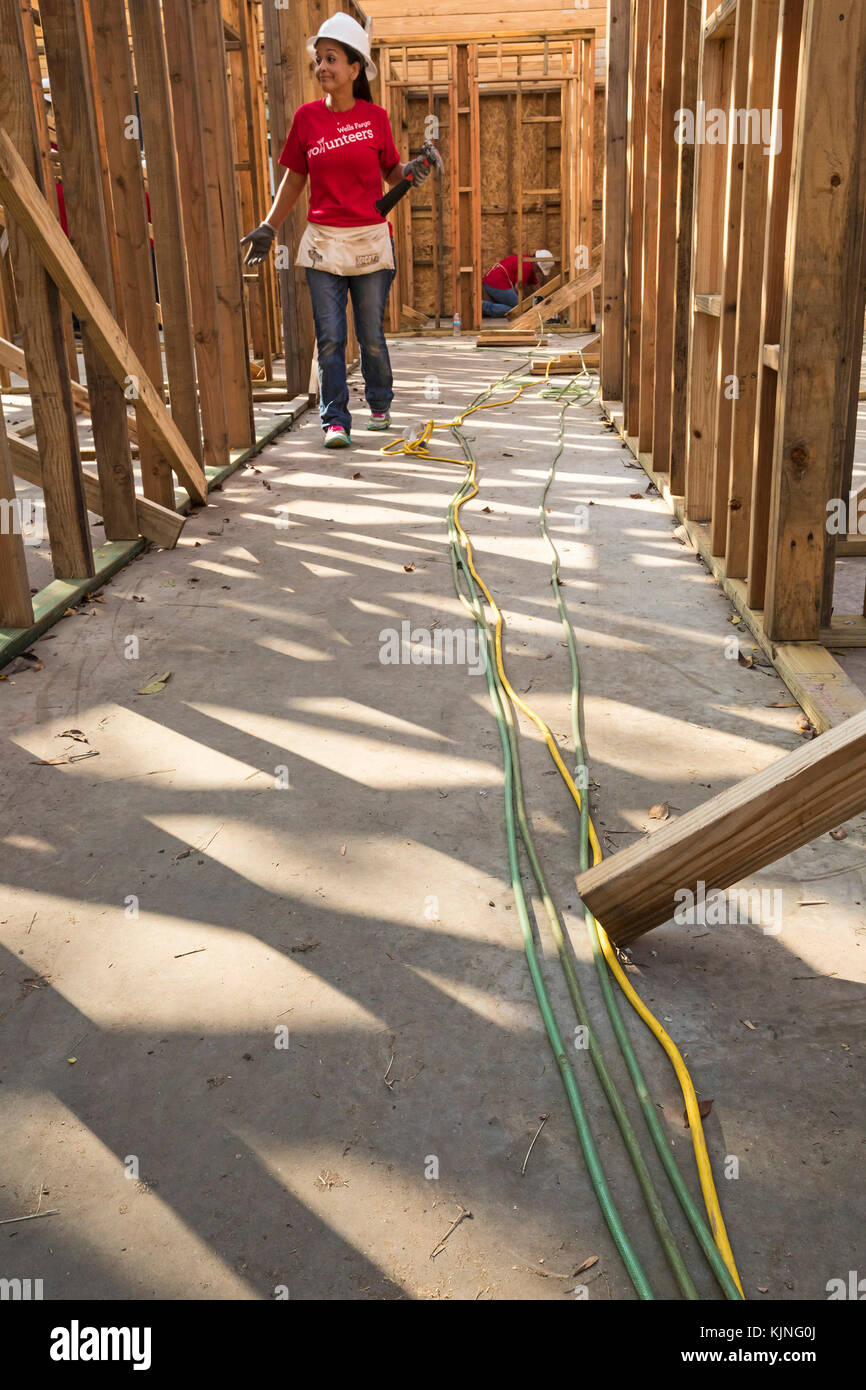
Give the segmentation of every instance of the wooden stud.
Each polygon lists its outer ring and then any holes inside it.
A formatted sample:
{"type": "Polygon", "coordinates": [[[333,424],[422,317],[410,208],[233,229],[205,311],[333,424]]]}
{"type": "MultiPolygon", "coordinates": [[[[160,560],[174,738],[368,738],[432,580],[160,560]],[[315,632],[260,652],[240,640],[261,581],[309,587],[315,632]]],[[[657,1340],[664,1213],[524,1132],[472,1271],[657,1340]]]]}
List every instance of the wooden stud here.
{"type": "MultiPolygon", "coordinates": [[[[38,152],[42,167],[42,185],[50,206],[59,220],[59,205],[56,180],[52,163],[51,141],[48,129],[45,97],[42,81],[42,73],[34,23],[34,11],[29,0],[19,0],[21,23],[21,30],[30,82],[38,152]]],[[[64,305],[62,311],[64,339],[71,379],[75,382],[80,382],[80,370],[72,317],[64,305]]]]}
{"type": "MultiPolygon", "coordinates": [[[[43,39],[51,83],[53,108],[64,178],[65,207],[70,240],[111,313],[117,318],[113,265],[99,154],[97,125],[81,0],[43,0],[40,9],[43,39]]],[[[103,494],[105,533],[107,540],[134,539],[138,534],[135,510],[135,486],[127,432],[127,414],[123,383],[117,383],[103,362],[85,323],[82,327],[84,356],[98,471],[103,494]]]]}
{"type": "MultiPolygon", "coordinates": [[[[9,245],[14,263],[24,351],[28,366],[29,389],[43,469],[43,489],[53,570],[57,578],[86,577],[95,573],[84,495],[68,365],[63,337],[61,300],[55,285],[49,278],[10,202],[1,194],[9,245]]],[[[38,158],[30,92],[22,57],[21,20],[17,0],[0,0],[0,71],[6,75],[0,85],[0,127],[12,133],[9,142],[19,166],[39,195],[42,172],[38,158]]],[[[58,224],[51,211],[50,236],[58,240],[58,224]]]]}
{"type": "Polygon", "coordinates": [[[141,112],[161,310],[164,345],[172,416],[197,464],[202,465],[202,450],[190,305],[187,282],[186,255],[181,216],[169,86],[160,9],[149,0],[128,0],[139,103],[141,112]]]}
{"type": "Polygon", "coordinates": [[[473,192],[471,196],[472,218],[472,236],[471,249],[473,270],[472,283],[472,328],[480,328],[482,321],[482,291],[481,286],[483,267],[481,263],[482,245],[481,216],[481,195],[482,191],[481,174],[480,111],[479,89],[477,79],[477,48],[474,44],[469,47],[469,71],[471,178],[473,192]]]}
{"type": "MultiPolygon", "coordinates": [[[[685,486],[686,515],[691,519],[702,522],[712,518],[713,451],[719,341],[719,320],[710,314],[694,313],[692,320],[689,361],[687,411],[689,420],[685,486]]],[[[719,191],[725,184],[726,150],[724,144],[698,144],[695,160],[695,201],[692,258],[692,296],[719,293],[723,274],[722,255],[723,220],[719,206],[719,191]]],[[[706,110],[727,109],[731,75],[731,42],[711,42],[704,40],[701,51],[699,100],[706,103],[706,110]]]]}
{"type": "MultiPolygon", "coordinates": [[[[227,64],[219,8],[209,0],[192,0],[192,16],[200,97],[202,128],[207,150],[206,167],[208,214],[211,235],[219,319],[219,331],[229,442],[232,448],[249,448],[255,437],[252,401],[248,367],[249,356],[246,318],[244,308],[237,192],[234,170],[227,64]]],[[[280,16],[285,13],[267,5],[262,12],[280,16]]]]}
{"type": "MultiPolygon", "coordinates": [[[[100,106],[113,196],[115,234],[127,337],[154,385],[160,392],[163,387],[162,357],[155,303],[155,293],[144,186],[138,136],[134,88],[125,11],[112,0],[89,0],[95,75],[95,96],[100,106]]],[[[171,470],[144,430],[140,440],[140,466],[144,495],[166,507],[174,506],[174,486],[171,470]]]]}
{"type": "Polygon", "coordinates": [[[604,221],[602,283],[601,393],[604,399],[623,400],[623,343],[625,271],[626,179],[629,38],[631,9],[629,0],[610,0],[607,39],[607,72],[605,122],[605,158],[603,191],[604,221]]]}
{"type": "Polygon", "coordinates": [[[664,0],[651,0],[648,39],[645,133],[645,150],[643,231],[642,306],[640,329],[640,376],[638,422],[639,449],[650,453],[653,448],[653,422],[655,374],[657,278],[659,247],[659,207],[662,83],[664,67],[664,0]]]}
{"type": "Polygon", "coordinates": [[[655,352],[653,368],[653,386],[651,444],[656,469],[665,473],[670,470],[676,258],[676,231],[678,160],[679,148],[675,139],[675,113],[680,104],[684,30],[684,0],[665,0],[658,190],[658,227],[656,273],[655,352]]]}
{"type": "MultiPolygon", "coordinates": [[[[718,354],[716,368],[715,407],[712,448],[712,504],[711,546],[715,554],[724,554],[727,535],[733,400],[729,385],[734,375],[739,257],[745,149],[733,136],[740,133],[729,128],[728,135],[724,224],[721,257],[721,294],[718,354]]],[[[739,0],[735,20],[735,34],[731,41],[732,55],[731,97],[729,108],[735,111],[746,110],[749,84],[752,0],[739,0]]]]}
{"type": "MultiPolygon", "coordinates": [[[[265,214],[271,202],[269,166],[266,140],[260,46],[257,20],[258,6],[254,0],[236,0],[242,43],[239,55],[243,87],[243,113],[246,124],[246,157],[250,161],[249,178],[253,219],[250,225],[256,225],[265,214]]],[[[263,358],[268,379],[273,378],[272,361],[274,353],[274,312],[275,292],[273,259],[269,258],[258,267],[259,282],[250,302],[257,302],[261,339],[260,348],[253,333],[255,355],[263,358]]],[[[244,147],[244,131],[242,127],[239,132],[239,153],[244,147]]]]}
{"type": "Polygon", "coordinates": [[[178,178],[184,236],[188,251],[187,264],[203,441],[203,465],[219,470],[229,463],[229,442],[218,319],[217,298],[205,168],[206,159],[195,55],[196,51],[190,0],[163,0],[162,8],[168,75],[172,97],[178,178]]]}
{"type": "Polygon", "coordinates": [[[640,353],[644,230],[643,225],[646,116],[646,88],[650,0],[633,0],[632,30],[633,44],[630,84],[630,230],[628,260],[626,330],[626,368],[624,380],[624,403],[626,434],[638,435],[640,416],[640,384],[641,374],[640,353]]]}
{"type": "MultiPolygon", "coordinates": [[[[779,148],[770,165],[764,259],[764,278],[759,343],[778,343],[780,338],[788,211],[804,0],[784,0],[781,11],[773,106],[775,112],[773,141],[779,148]],[[781,118],[781,136],[776,126],[781,118]]],[[[747,582],[747,596],[750,607],[760,610],[764,608],[777,389],[777,375],[764,370],[763,361],[758,363],[756,422],[753,455],[747,582]]]]}
{"type": "Polygon", "coordinates": [[[457,142],[454,152],[458,173],[458,234],[455,246],[458,283],[458,306],[463,324],[466,329],[477,326],[474,321],[473,250],[474,240],[473,195],[471,183],[472,169],[472,120],[470,98],[470,54],[467,44],[459,44],[456,53],[457,70],[456,92],[457,142]]]}
{"type": "MultiPolygon", "coordinates": [[[[692,322],[691,279],[692,229],[694,190],[695,144],[684,141],[679,147],[677,185],[676,254],[673,319],[673,373],[670,430],[670,486],[674,495],[684,495],[688,434],[687,393],[689,356],[692,322]]],[[[684,26],[680,100],[680,109],[695,110],[698,86],[699,54],[702,26],[702,0],[684,0],[684,26]]]]}
{"type": "Polygon", "coordinates": [[[845,11],[806,0],[790,193],[770,520],[765,621],[771,639],[814,640],[819,635],[828,533],[825,523],[827,499],[839,495],[851,391],[851,359],[862,350],[863,209],[866,204],[866,7],[848,6],[845,11]]]}
{"type": "MultiPolygon", "coordinates": [[[[770,158],[760,142],[750,142],[744,152],[742,209],[737,288],[737,312],[733,371],[738,393],[733,402],[727,500],[726,571],[733,578],[742,578],[747,574],[754,444],[757,416],[757,390],[759,370],[761,312],[770,158]]],[[[749,109],[772,110],[780,0],[753,0],[750,48],[750,75],[746,105],[749,109]]]]}

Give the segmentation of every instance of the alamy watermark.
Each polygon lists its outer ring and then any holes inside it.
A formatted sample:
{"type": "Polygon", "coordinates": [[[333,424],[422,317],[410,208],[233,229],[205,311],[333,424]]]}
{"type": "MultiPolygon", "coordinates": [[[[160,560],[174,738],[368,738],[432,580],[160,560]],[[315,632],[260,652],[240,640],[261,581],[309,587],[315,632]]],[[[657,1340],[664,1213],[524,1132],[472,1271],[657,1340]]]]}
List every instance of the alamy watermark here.
{"type": "Polygon", "coordinates": [[[403,620],[399,631],[394,628],[383,628],[379,634],[380,649],[379,660],[382,665],[465,665],[473,676],[486,672],[487,655],[486,648],[477,629],[453,628],[413,628],[410,622],[403,620]]]}
{"type": "Polygon", "coordinates": [[[679,145],[708,145],[749,144],[762,145],[764,154],[779,155],[782,139],[781,110],[750,108],[733,108],[729,110],[716,107],[707,108],[706,102],[698,101],[695,110],[680,107],[674,114],[675,123],[674,140],[679,145]]]}
{"type": "Polygon", "coordinates": [[[782,894],[779,888],[734,889],[726,893],[714,888],[707,893],[705,880],[698,880],[695,892],[688,888],[676,889],[673,900],[678,904],[672,918],[677,924],[709,926],[716,925],[759,924],[764,935],[777,935],[782,929],[782,894]]]}

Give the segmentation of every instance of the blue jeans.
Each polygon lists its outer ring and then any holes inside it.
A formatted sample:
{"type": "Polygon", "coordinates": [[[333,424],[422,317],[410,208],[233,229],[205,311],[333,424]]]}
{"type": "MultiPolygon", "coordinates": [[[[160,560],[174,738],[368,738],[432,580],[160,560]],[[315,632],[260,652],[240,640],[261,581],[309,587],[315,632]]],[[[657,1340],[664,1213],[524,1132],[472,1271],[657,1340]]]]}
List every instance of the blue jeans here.
{"type": "Polygon", "coordinates": [[[393,399],[393,380],[389,355],[384,332],[384,314],[395,271],[390,268],[355,276],[344,276],[308,268],[305,273],[311,296],[318,350],[318,376],[320,399],[320,415],[323,428],[339,424],[348,431],[351,427],[346,365],[347,330],[347,295],[351,293],[356,335],[358,339],[366,399],[372,412],[379,414],[387,413],[393,399]]]}
{"type": "Polygon", "coordinates": [[[503,317],[520,301],[517,292],[512,289],[503,289],[482,283],[482,312],[483,316],[503,317]]]}

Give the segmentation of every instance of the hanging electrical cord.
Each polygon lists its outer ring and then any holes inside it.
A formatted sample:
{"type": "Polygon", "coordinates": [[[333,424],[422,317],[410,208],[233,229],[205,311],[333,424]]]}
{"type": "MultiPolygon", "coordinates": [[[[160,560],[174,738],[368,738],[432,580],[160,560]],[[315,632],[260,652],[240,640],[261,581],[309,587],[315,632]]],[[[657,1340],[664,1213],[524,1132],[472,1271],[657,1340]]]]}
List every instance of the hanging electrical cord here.
{"type": "MultiPolygon", "coordinates": [[[[706,1254],[724,1290],[729,1297],[739,1297],[726,1268],[718,1258],[717,1252],[702,1221],[693,1204],[666,1143],[646,1089],[646,1085],[635,1058],[620,1015],[618,1017],[619,1027],[615,1026],[618,1012],[612,993],[609,980],[599,953],[600,948],[607,962],[630,1001],[664,1047],[666,1040],[669,1045],[664,1048],[673,1062],[686,1098],[687,1109],[692,1127],[692,1135],[700,1167],[700,1147],[702,1147],[709,1179],[709,1187],[711,1195],[715,1200],[715,1192],[712,1186],[712,1177],[708,1162],[696,1100],[688,1073],[673,1043],[633,990],[620,968],[603,931],[593,918],[592,923],[587,920],[587,927],[590,933],[590,939],[594,946],[594,956],[602,985],[603,994],[622,1050],[652,1135],[679,1198],[706,1254]],[[694,1102],[694,1111],[695,1119],[692,1119],[692,1107],[689,1103],[688,1087],[690,1088],[694,1102]],[[630,1051],[633,1065],[628,1062],[630,1051]],[[699,1227],[703,1226],[703,1234],[699,1227]],[[671,1174],[676,1172],[676,1178],[671,1174]]],[[[471,556],[471,546],[459,522],[459,507],[477,492],[474,475],[475,471],[475,461],[470,457],[469,467],[464,484],[452,500],[452,507],[449,511],[449,525],[453,513],[458,553],[461,535],[468,549],[470,570],[468,575],[461,558],[460,569],[468,583],[472,583],[469,575],[474,573],[492,608],[497,613],[497,632],[493,640],[496,653],[498,678],[508,698],[501,701],[500,707],[507,715],[504,730],[508,736],[511,771],[509,779],[513,793],[517,796],[518,816],[521,827],[521,836],[524,840],[534,870],[540,870],[532,843],[525,812],[522,808],[522,786],[520,780],[519,757],[517,753],[514,728],[510,721],[510,711],[508,703],[511,699],[531,717],[545,735],[545,740],[561,774],[565,777],[579,808],[583,830],[582,839],[587,838],[590,832],[595,840],[594,851],[600,858],[600,849],[585,806],[581,804],[581,799],[574,784],[563,765],[549,730],[519,698],[508,683],[502,663],[501,640],[501,615],[494,602],[474,569],[471,556]]],[[[505,400],[485,402],[485,397],[490,395],[506,382],[516,376],[523,368],[518,368],[482,393],[456,420],[444,425],[437,425],[431,420],[420,436],[409,441],[395,441],[384,449],[383,453],[405,452],[424,458],[437,458],[444,462],[453,463],[464,463],[460,459],[431,455],[428,446],[434,430],[450,428],[461,443],[467,456],[471,456],[471,452],[459,433],[459,427],[468,416],[480,409],[511,403],[519,398],[528,383],[521,385],[516,393],[505,400]]],[[[555,937],[561,960],[568,959],[568,967],[563,965],[573,1002],[578,1016],[585,1015],[585,1008],[573,970],[570,959],[564,949],[564,944],[558,918],[542,874],[535,874],[555,937]]],[[[553,391],[545,391],[544,395],[566,400],[560,419],[560,434],[559,447],[546,483],[540,510],[542,529],[546,534],[546,527],[544,521],[544,504],[553,476],[556,463],[561,454],[565,411],[572,402],[583,399],[586,403],[593,398],[597,391],[588,396],[577,383],[576,379],[572,377],[564,386],[553,391]]],[[[576,716],[578,693],[578,673],[571,629],[558,588],[558,556],[548,534],[546,538],[554,554],[554,565],[557,575],[557,581],[554,585],[560,605],[560,614],[563,619],[569,641],[569,648],[572,661],[573,682],[572,703],[572,720],[575,737],[575,749],[580,749],[578,721],[576,716]]],[[[475,594],[475,607],[471,603],[467,603],[474,616],[483,623],[485,631],[485,641],[489,643],[491,638],[489,626],[475,594]]],[[[721,1245],[720,1236],[727,1241],[716,1198],[715,1203],[719,1221],[713,1223],[717,1241],[721,1245]]],[[[687,1283],[683,1283],[680,1270],[680,1284],[687,1296],[697,1296],[687,1290],[694,1288],[687,1274],[685,1276],[687,1283]]],[[[467,602],[461,592],[457,579],[458,571],[455,564],[455,585],[463,601],[467,602]]],[[[494,684],[488,670],[488,684],[491,689],[491,699],[494,700],[494,684]]],[[[702,1185],[706,1201],[707,1191],[702,1172],[702,1185]]],[[[609,1093],[608,1097],[616,1114],[616,1106],[609,1093]]],[[[733,1267],[733,1259],[728,1245],[729,1259],[733,1267]]],[[[545,379],[549,382],[550,362],[545,379]]],[[[710,1201],[707,1209],[712,1213],[710,1201]]],[[[504,729],[500,726],[500,737],[504,729]]],[[[589,374],[584,367],[584,375],[589,374]]],[[[592,1033],[589,1029],[589,1035],[592,1040],[592,1033]]],[[[734,1267],[733,1272],[736,1279],[736,1271],[734,1267]]],[[[653,1211],[652,1201],[649,1208],[653,1211]]],[[[643,1162],[641,1155],[639,1162],[643,1162]]]]}

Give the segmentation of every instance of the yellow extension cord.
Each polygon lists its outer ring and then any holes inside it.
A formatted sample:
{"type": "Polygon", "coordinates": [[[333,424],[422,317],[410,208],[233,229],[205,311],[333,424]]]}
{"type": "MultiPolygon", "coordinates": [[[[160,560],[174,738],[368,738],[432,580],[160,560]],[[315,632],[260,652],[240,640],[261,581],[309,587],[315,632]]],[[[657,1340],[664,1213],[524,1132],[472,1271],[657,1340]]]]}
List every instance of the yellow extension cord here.
{"type": "MultiPolygon", "coordinates": [[[[688,1070],[677,1046],[633,988],[621,966],[603,926],[595,919],[601,945],[607,964],[630,1004],[664,1049],[674,1069],[684,1098],[701,1188],[713,1238],[724,1262],[742,1295],[743,1291],[721,1210],[712,1174],[696,1093],[688,1070]]],[[[459,509],[478,494],[475,462],[430,454],[427,445],[435,431],[460,427],[465,419],[478,411],[515,403],[526,389],[525,383],[511,397],[468,408],[453,421],[438,425],[430,419],[421,435],[413,440],[397,439],[382,449],[380,453],[391,456],[405,454],[422,459],[468,467],[471,490],[454,506],[456,528],[465,546],[470,573],[482,591],[495,617],[495,648],[498,673],[511,701],[531,720],[543,735],[550,754],[577,807],[581,807],[581,795],[563,761],[548,725],[520,697],[511,685],[504,668],[502,649],[503,616],[491,593],[475,568],[471,542],[460,522],[459,509]]],[[[589,836],[594,865],[601,861],[603,854],[593,822],[589,816],[589,836]]],[[[549,381],[550,362],[544,380],[549,381]]]]}

